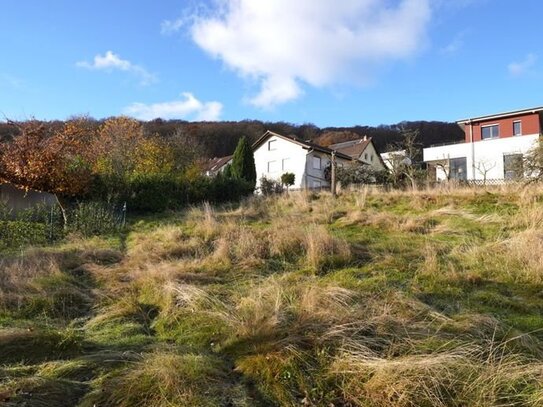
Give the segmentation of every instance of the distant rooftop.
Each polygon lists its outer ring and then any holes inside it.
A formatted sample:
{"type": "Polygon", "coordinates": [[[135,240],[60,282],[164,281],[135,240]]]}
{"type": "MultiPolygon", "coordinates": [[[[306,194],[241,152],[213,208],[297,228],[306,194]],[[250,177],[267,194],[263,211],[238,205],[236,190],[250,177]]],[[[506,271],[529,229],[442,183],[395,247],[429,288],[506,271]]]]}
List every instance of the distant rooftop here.
{"type": "Polygon", "coordinates": [[[357,160],[363,152],[370,143],[372,139],[364,136],[364,138],[330,145],[329,148],[341,153],[345,154],[357,160]]]}

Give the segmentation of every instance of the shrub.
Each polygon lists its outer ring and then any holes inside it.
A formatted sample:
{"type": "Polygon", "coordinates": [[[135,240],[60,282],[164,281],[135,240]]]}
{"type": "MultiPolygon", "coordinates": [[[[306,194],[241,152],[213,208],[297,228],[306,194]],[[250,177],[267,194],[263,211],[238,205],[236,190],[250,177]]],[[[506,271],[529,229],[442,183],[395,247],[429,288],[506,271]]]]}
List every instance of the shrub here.
{"type": "Polygon", "coordinates": [[[149,175],[139,174],[128,179],[128,185],[126,194],[123,198],[127,203],[128,208],[132,211],[141,212],[159,212],[168,209],[178,209],[186,198],[186,193],[185,184],[176,177],[168,175],[149,175]]]}
{"type": "MultiPolygon", "coordinates": [[[[247,180],[227,177],[221,174],[214,178],[199,176],[189,178],[173,174],[138,174],[129,178],[121,188],[121,193],[115,195],[114,200],[118,202],[126,202],[129,212],[161,212],[167,210],[176,210],[191,204],[196,204],[207,201],[214,203],[220,203],[239,200],[243,197],[251,194],[254,190],[254,186],[247,180]]],[[[103,184],[96,184],[99,186],[94,195],[107,199],[114,194],[106,192],[109,187],[103,184]]]]}
{"type": "Polygon", "coordinates": [[[288,172],[281,175],[281,181],[282,185],[286,186],[287,192],[288,194],[289,188],[290,186],[294,185],[295,181],[295,174],[293,173],[288,172]]]}
{"type": "Polygon", "coordinates": [[[123,208],[118,208],[112,205],[100,202],[84,202],[78,204],[72,211],[70,218],[69,230],[80,233],[85,236],[91,236],[116,232],[121,230],[124,225],[124,220],[123,208]]]}
{"type": "Polygon", "coordinates": [[[283,187],[282,183],[272,179],[267,178],[264,176],[260,178],[260,192],[265,196],[271,195],[274,194],[279,194],[283,192],[283,187]]]}
{"type": "Polygon", "coordinates": [[[0,249],[13,248],[21,247],[25,245],[36,244],[38,245],[47,243],[49,240],[49,231],[47,225],[42,223],[19,221],[0,221],[0,249]]]}

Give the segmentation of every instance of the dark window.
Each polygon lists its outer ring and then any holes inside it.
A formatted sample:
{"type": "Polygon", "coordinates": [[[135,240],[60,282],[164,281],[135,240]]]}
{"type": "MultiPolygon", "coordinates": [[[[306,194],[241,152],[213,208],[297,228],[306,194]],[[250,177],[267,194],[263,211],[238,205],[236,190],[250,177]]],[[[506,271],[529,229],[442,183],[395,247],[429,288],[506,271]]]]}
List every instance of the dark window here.
{"type": "Polygon", "coordinates": [[[450,179],[457,180],[467,180],[467,166],[465,157],[461,157],[459,158],[454,158],[449,160],[450,170],[450,179]]]}
{"type": "Polygon", "coordinates": [[[521,179],[524,173],[523,164],[523,155],[519,153],[517,154],[508,154],[504,155],[504,180],[514,180],[521,179]]]}
{"type": "Polygon", "coordinates": [[[514,121],[513,124],[513,135],[516,136],[520,135],[522,134],[522,130],[521,121],[514,121]]]}
{"type": "Polygon", "coordinates": [[[494,124],[496,125],[484,126],[481,128],[482,134],[482,139],[498,138],[499,136],[499,124],[494,124]]]}

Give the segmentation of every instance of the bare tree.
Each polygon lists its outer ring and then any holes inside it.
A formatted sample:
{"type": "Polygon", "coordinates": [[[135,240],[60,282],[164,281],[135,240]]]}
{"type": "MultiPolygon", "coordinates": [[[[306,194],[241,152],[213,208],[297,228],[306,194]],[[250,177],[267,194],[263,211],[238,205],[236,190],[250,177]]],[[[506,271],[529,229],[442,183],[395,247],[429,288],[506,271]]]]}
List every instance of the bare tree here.
{"type": "Polygon", "coordinates": [[[402,141],[391,146],[390,149],[402,152],[397,154],[392,154],[390,162],[391,166],[391,175],[393,183],[396,185],[400,183],[402,178],[406,178],[409,180],[412,189],[416,189],[418,183],[424,174],[419,164],[421,160],[421,147],[418,141],[420,131],[403,128],[401,130],[402,141]]]}
{"type": "Polygon", "coordinates": [[[445,175],[447,182],[449,182],[451,178],[451,168],[450,157],[447,157],[447,158],[440,162],[438,162],[434,163],[435,167],[440,169],[445,175]]]}
{"type": "Polygon", "coordinates": [[[540,135],[538,142],[524,155],[522,160],[519,160],[516,166],[517,166],[516,171],[520,174],[527,177],[527,183],[543,181],[543,135],[540,135]]]}
{"type": "Polygon", "coordinates": [[[487,180],[487,176],[490,171],[496,167],[497,163],[486,160],[481,160],[476,163],[475,168],[479,174],[481,174],[483,178],[483,185],[486,185],[487,180]]]}

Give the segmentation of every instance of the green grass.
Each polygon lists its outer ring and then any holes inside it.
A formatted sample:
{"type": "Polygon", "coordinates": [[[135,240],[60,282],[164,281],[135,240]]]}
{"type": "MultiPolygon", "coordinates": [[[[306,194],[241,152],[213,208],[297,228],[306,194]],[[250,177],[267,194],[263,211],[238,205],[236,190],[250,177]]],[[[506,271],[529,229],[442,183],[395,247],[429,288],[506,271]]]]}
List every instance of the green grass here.
{"type": "Polygon", "coordinates": [[[490,189],[407,192],[344,192],[335,200],[328,194],[292,194],[288,197],[255,198],[237,206],[203,207],[131,220],[129,230],[121,236],[83,239],[74,237],[53,246],[4,255],[0,263],[0,397],[8,397],[7,405],[224,406],[500,406],[543,406],[543,269],[541,252],[543,239],[541,190],[490,189]]]}

